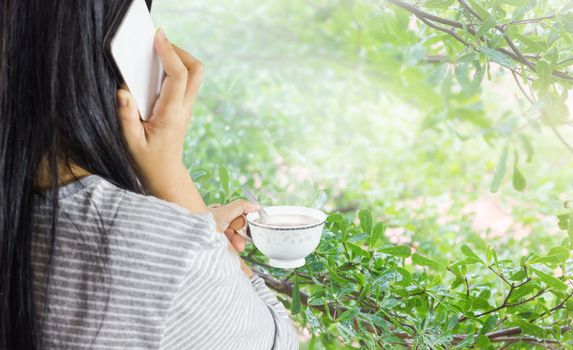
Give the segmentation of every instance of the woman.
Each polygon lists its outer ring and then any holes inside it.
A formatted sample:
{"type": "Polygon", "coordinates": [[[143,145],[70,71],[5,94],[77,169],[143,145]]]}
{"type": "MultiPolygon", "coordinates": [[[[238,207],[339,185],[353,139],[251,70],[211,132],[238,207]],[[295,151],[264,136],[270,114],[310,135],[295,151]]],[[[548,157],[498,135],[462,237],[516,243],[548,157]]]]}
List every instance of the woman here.
{"type": "Polygon", "coordinates": [[[103,38],[121,2],[116,0],[0,0],[0,349],[289,349],[297,347],[296,336],[286,310],[258,277],[242,263],[235,250],[244,249],[244,241],[228,226],[231,219],[258,208],[241,200],[212,210],[206,207],[182,162],[182,145],[202,76],[202,65],[190,55],[172,45],[160,30],[156,36],[154,45],[167,74],[149,122],[141,122],[134,102],[127,90],[116,91],[116,82],[104,58],[103,38]]]}

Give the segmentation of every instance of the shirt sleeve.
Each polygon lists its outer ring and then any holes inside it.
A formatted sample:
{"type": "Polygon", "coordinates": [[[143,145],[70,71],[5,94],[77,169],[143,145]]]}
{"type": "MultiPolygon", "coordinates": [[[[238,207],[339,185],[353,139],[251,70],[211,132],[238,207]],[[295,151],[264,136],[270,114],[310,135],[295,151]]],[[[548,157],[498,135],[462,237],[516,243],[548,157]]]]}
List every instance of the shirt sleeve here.
{"type": "Polygon", "coordinates": [[[298,349],[298,342],[294,328],[287,312],[283,304],[279,301],[275,295],[266,285],[263,279],[255,274],[250,279],[253,288],[260,299],[265,303],[272,313],[275,324],[275,345],[274,349],[298,349]]]}
{"type": "Polygon", "coordinates": [[[187,268],[187,272],[180,282],[167,313],[160,344],[162,350],[186,349],[289,350],[298,348],[296,332],[284,308],[260,278],[250,279],[241,271],[239,257],[228,249],[229,242],[223,234],[214,231],[209,234],[211,244],[194,252],[187,268]]]}

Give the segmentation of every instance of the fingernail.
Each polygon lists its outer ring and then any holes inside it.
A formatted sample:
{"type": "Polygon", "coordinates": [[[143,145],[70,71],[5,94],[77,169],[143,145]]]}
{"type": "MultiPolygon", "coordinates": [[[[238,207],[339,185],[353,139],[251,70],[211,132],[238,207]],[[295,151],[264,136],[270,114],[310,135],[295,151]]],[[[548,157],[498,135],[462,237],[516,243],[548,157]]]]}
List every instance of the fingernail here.
{"type": "Polygon", "coordinates": [[[165,33],[163,29],[161,28],[158,29],[159,34],[162,39],[167,41],[167,38],[165,33]]]}

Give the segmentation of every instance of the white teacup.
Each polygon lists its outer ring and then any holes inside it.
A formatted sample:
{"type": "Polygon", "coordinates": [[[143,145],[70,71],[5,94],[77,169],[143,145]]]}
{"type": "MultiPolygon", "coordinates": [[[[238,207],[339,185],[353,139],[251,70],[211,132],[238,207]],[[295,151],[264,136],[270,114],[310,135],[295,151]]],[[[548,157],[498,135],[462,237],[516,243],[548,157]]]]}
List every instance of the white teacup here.
{"type": "Polygon", "coordinates": [[[305,265],[305,257],[312,253],[319,244],[321,235],[326,218],[326,214],[319,210],[311,208],[292,206],[270,206],[272,207],[264,207],[269,216],[268,221],[264,223],[258,222],[259,216],[258,212],[248,213],[247,218],[253,242],[260,251],[269,258],[269,264],[274,267],[285,268],[293,268],[305,265]],[[312,223],[298,223],[294,220],[285,224],[272,219],[283,217],[287,215],[300,216],[306,216],[314,219],[312,223]]]}

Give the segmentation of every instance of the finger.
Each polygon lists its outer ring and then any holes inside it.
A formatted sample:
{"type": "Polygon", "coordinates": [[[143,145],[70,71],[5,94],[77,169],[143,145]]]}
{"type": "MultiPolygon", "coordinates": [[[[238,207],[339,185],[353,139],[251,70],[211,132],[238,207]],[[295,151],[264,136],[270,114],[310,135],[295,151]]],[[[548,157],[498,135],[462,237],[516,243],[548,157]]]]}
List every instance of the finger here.
{"type": "Polygon", "coordinates": [[[241,215],[256,211],[261,207],[257,204],[254,204],[242,199],[241,200],[237,200],[227,205],[226,215],[228,215],[228,220],[229,222],[234,219],[241,215]]]}
{"type": "Polygon", "coordinates": [[[230,242],[232,242],[233,237],[235,233],[235,230],[231,229],[232,228],[227,228],[224,232],[225,235],[229,241],[230,242]]]}
{"type": "Polygon", "coordinates": [[[248,227],[247,230],[243,229],[241,229],[237,231],[236,232],[247,241],[251,241],[252,239],[247,233],[248,227]]]}
{"type": "Polygon", "coordinates": [[[242,200],[243,202],[243,214],[247,214],[249,213],[258,211],[260,209],[260,205],[257,203],[252,203],[248,201],[244,200],[242,200]]]}
{"type": "Polygon", "coordinates": [[[238,252],[237,251],[231,242],[229,242],[228,246],[228,250],[238,255],[238,252]]]}
{"type": "Polygon", "coordinates": [[[185,108],[191,110],[192,108],[203,80],[204,74],[204,67],[202,63],[193,56],[187,52],[181,49],[175,45],[173,45],[174,48],[179,57],[188,70],[187,84],[184,98],[184,102],[185,108]]]}
{"type": "Polygon", "coordinates": [[[154,46],[165,72],[166,76],[162,84],[161,93],[156,105],[161,106],[166,106],[171,103],[176,102],[182,103],[185,95],[188,74],[188,70],[179,57],[175,50],[174,46],[169,42],[162,29],[158,29],[155,36],[154,46]]]}
{"type": "Polygon", "coordinates": [[[134,100],[132,99],[129,91],[122,89],[118,89],[116,96],[117,100],[117,110],[119,122],[122,130],[123,135],[127,143],[130,148],[140,146],[141,142],[145,141],[145,131],[141,122],[138,110],[134,100]]]}
{"type": "Polygon", "coordinates": [[[240,230],[243,228],[244,228],[246,221],[243,215],[241,215],[231,221],[228,227],[236,231],[240,230]]]}
{"type": "Polygon", "coordinates": [[[234,248],[239,252],[240,252],[244,251],[246,243],[246,240],[238,234],[235,234],[232,239],[231,242],[234,248]]]}

